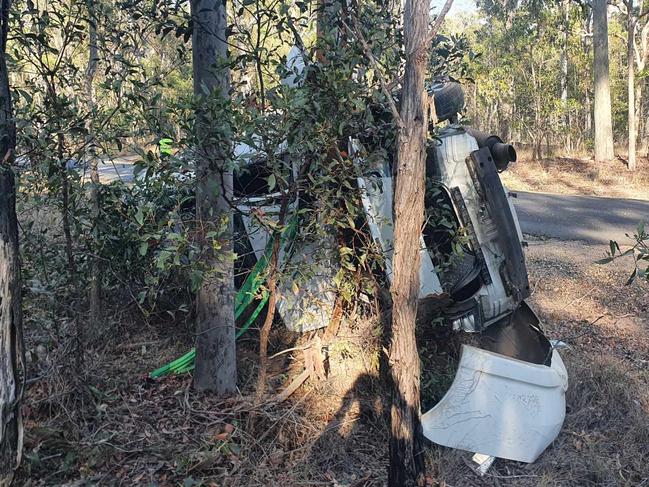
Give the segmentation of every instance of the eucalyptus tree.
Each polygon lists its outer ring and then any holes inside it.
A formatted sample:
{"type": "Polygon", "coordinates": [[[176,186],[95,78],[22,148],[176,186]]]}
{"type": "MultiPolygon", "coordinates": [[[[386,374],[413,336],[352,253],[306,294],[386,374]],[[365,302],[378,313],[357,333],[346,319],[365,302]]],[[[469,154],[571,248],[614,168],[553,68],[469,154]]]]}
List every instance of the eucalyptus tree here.
{"type": "Polygon", "coordinates": [[[196,98],[196,208],[199,237],[203,245],[203,262],[206,268],[196,300],[196,365],[194,381],[196,389],[213,391],[219,394],[230,394],[236,390],[236,355],[235,336],[232,239],[232,217],[229,203],[232,198],[232,169],[228,159],[229,147],[228,122],[217,114],[227,105],[229,93],[229,75],[227,64],[226,3],[222,0],[191,0],[194,94],[196,98]]]}
{"type": "Polygon", "coordinates": [[[609,61],[608,18],[608,4],[606,0],[593,0],[592,4],[593,14],[593,50],[594,54],[593,63],[594,89],[594,133],[595,161],[601,161],[611,160],[614,156],[610,84],[609,61]]]}
{"type": "Polygon", "coordinates": [[[415,332],[419,293],[420,235],[424,220],[425,164],[428,132],[427,97],[424,85],[430,45],[453,1],[447,0],[429,33],[430,11],[429,2],[422,0],[406,0],[403,15],[403,25],[405,64],[399,111],[395,113],[397,136],[394,202],[393,279],[390,291],[392,298],[392,334],[389,353],[390,369],[393,385],[392,395],[389,486],[409,486],[422,485],[425,466],[420,449],[420,365],[415,332]]]}
{"type": "Polygon", "coordinates": [[[645,2],[641,1],[639,5],[634,4],[634,0],[623,0],[618,6],[625,16],[627,32],[627,55],[626,59],[627,77],[627,111],[628,133],[628,153],[627,166],[630,171],[636,171],[636,150],[638,130],[640,119],[640,112],[642,105],[642,87],[645,82],[644,78],[636,81],[636,70],[643,76],[649,53],[648,39],[649,33],[649,23],[646,18],[649,13],[649,9],[645,6],[645,2]]]}
{"type": "Polygon", "coordinates": [[[20,403],[22,391],[19,362],[22,362],[24,375],[24,361],[19,360],[20,346],[19,341],[22,335],[21,308],[21,283],[17,217],[15,208],[16,198],[16,186],[11,164],[14,160],[15,142],[15,128],[6,58],[6,50],[10,2],[3,2],[0,8],[0,486],[7,487],[12,483],[14,472],[20,462],[22,450],[22,427],[20,403]]]}

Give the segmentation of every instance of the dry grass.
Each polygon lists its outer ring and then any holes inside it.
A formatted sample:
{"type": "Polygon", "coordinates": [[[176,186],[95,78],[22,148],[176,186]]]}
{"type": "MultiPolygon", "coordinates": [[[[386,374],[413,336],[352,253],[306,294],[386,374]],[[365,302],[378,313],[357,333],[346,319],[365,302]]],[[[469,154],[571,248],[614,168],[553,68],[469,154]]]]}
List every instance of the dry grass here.
{"type": "MultiPolygon", "coordinates": [[[[74,372],[67,366],[72,362],[73,343],[72,326],[57,329],[55,334],[31,328],[27,338],[29,355],[35,359],[30,365],[31,379],[24,406],[26,458],[19,473],[19,485],[154,485],[267,486],[332,485],[383,486],[386,474],[383,451],[388,439],[384,415],[386,394],[378,377],[380,328],[374,320],[360,319],[344,323],[337,342],[329,347],[330,377],[325,381],[308,381],[290,400],[277,405],[270,400],[274,392],[283,389],[302,368],[300,350],[279,356],[271,362],[269,400],[257,406],[250,400],[256,374],[255,331],[238,345],[241,395],[226,401],[192,391],[190,375],[170,377],[157,381],[147,378],[147,372],[184,352],[190,345],[172,330],[150,326],[138,327],[136,323],[115,327],[115,341],[87,350],[84,380],[89,388],[75,388],[74,372]]],[[[300,348],[306,338],[277,327],[271,338],[271,354],[286,348],[300,348]]]]}
{"type": "MultiPolygon", "coordinates": [[[[225,402],[193,392],[188,375],[152,382],[144,373],[185,350],[188,344],[167,328],[117,325],[113,343],[88,351],[86,380],[94,386],[83,396],[71,390],[66,362],[67,331],[62,329],[31,369],[35,380],[30,385],[25,403],[26,455],[18,485],[138,485],[289,486],[312,485],[367,487],[385,485],[387,468],[388,396],[379,372],[381,326],[374,319],[360,318],[344,323],[337,342],[330,347],[330,376],[325,382],[310,381],[285,403],[254,405],[248,400],[256,372],[254,332],[240,344],[241,396],[225,402]]],[[[430,485],[451,486],[649,486],[649,466],[646,461],[646,446],[649,442],[649,285],[624,286],[627,262],[619,261],[605,267],[592,264],[606,249],[573,243],[533,240],[527,251],[533,289],[532,304],[544,321],[548,336],[565,339],[573,349],[562,352],[570,375],[567,416],[563,430],[546,452],[532,465],[499,459],[482,479],[468,466],[472,454],[428,444],[426,451],[430,485]]],[[[302,369],[300,351],[272,360],[271,387],[280,390],[302,369]]],[[[436,344],[426,349],[442,376],[426,375],[429,390],[442,394],[445,372],[452,368],[453,353],[436,344]]],[[[277,329],[271,340],[272,354],[286,347],[299,347],[305,338],[277,329]]],[[[42,343],[42,332],[29,337],[30,350],[42,343]]]]}
{"type": "Polygon", "coordinates": [[[570,194],[638,199],[649,200],[649,160],[639,157],[637,170],[634,174],[627,171],[625,162],[619,159],[603,163],[595,163],[592,159],[578,158],[557,158],[535,161],[525,158],[514,164],[508,170],[501,174],[502,180],[511,190],[532,191],[561,194],[570,194]]]}
{"type": "Polygon", "coordinates": [[[556,440],[534,464],[527,465],[499,459],[484,478],[478,477],[468,466],[470,454],[443,448],[431,448],[431,472],[450,486],[649,486],[649,466],[646,461],[646,446],[649,441],[649,285],[642,283],[632,286],[624,286],[628,271],[628,262],[618,261],[605,267],[592,264],[606,249],[567,242],[535,240],[530,243],[527,254],[531,280],[534,291],[531,301],[544,323],[548,336],[564,339],[572,348],[561,352],[568,369],[570,381],[567,397],[567,416],[562,431],[556,440]]]}

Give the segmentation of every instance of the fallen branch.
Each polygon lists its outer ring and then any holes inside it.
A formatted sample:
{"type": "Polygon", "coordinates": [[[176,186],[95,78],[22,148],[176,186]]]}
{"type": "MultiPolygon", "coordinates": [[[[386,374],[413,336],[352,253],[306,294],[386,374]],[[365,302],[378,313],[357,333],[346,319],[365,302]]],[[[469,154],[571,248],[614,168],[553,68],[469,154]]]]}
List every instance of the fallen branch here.
{"type": "Polygon", "coordinates": [[[292,395],[311,375],[311,371],[306,369],[299,375],[299,376],[295,378],[287,388],[275,397],[274,402],[282,402],[292,395]]]}

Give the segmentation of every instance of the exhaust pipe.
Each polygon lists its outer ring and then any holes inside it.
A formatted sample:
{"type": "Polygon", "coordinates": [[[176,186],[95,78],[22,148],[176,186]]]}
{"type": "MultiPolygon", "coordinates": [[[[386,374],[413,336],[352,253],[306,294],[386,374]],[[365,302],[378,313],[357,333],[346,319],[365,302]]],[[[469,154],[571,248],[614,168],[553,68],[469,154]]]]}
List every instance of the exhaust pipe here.
{"type": "Polygon", "coordinates": [[[517,155],[513,146],[509,144],[505,144],[499,136],[480,131],[472,128],[466,128],[468,133],[475,138],[480,148],[487,147],[490,151],[495,163],[497,169],[500,173],[505,170],[510,162],[515,162],[517,159],[517,155]]]}

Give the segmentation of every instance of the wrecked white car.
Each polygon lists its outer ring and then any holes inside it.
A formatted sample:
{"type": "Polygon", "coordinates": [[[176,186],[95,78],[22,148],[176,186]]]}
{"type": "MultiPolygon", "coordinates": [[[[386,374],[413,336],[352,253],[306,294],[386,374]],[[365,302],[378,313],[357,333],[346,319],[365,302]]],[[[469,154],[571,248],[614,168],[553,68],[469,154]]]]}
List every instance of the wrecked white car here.
{"type": "MultiPolygon", "coordinates": [[[[497,137],[457,125],[450,125],[439,133],[436,145],[428,151],[426,177],[435,182],[437,198],[427,198],[427,203],[446,207],[466,236],[468,250],[441,273],[439,257],[449,235],[426,221],[421,237],[420,298],[423,307],[445,295],[451,299],[441,310],[450,327],[479,334],[480,347],[464,345],[455,379],[447,393],[435,407],[422,416],[423,433],[429,440],[442,445],[492,456],[532,463],[556,437],[560,430],[565,416],[565,393],[568,381],[565,367],[558,353],[539,327],[539,320],[524,300],[531,295],[523,252],[523,240],[510,193],[503,187],[498,174],[516,159],[515,149],[497,137]]],[[[364,189],[363,203],[372,235],[385,251],[387,277],[391,279],[392,215],[392,169],[385,163],[366,178],[359,178],[359,186],[364,189]]]]}
{"type": "MultiPolygon", "coordinates": [[[[566,369],[558,352],[541,330],[538,318],[526,303],[530,290],[523,249],[523,240],[512,200],[514,196],[502,184],[499,175],[517,157],[514,148],[497,137],[451,122],[436,135],[428,151],[426,164],[427,192],[427,211],[443,209],[452,221],[451,226],[456,235],[461,234],[463,251],[456,256],[448,228],[441,228],[432,220],[426,221],[421,236],[420,309],[433,308],[454,330],[472,333],[478,338],[474,345],[463,345],[457,373],[449,390],[436,406],[422,415],[423,434],[434,443],[486,455],[532,463],[559,434],[565,415],[565,394],[568,382],[566,369]]],[[[290,291],[291,278],[284,280],[278,312],[292,331],[306,331],[328,326],[334,304],[335,240],[329,242],[313,242],[285,251],[280,260],[297,259],[315,270],[296,294],[290,291]],[[325,256],[314,261],[312,255],[319,253],[325,256]]],[[[378,166],[369,168],[357,181],[369,232],[383,252],[387,281],[392,278],[393,200],[393,173],[390,161],[384,160],[378,166]]],[[[249,217],[251,206],[262,205],[267,213],[278,212],[278,195],[246,190],[242,197],[242,230],[247,234],[251,249],[259,260],[268,245],[268,234],[249,217]]],[[[436,120],[454,122],[464,99],[458,84],[445,83],[432,90],[436,120]]],[[[361,160],[363,156],[362,144],[357,140],[349,140],[349,156],[361,160]]]]}

